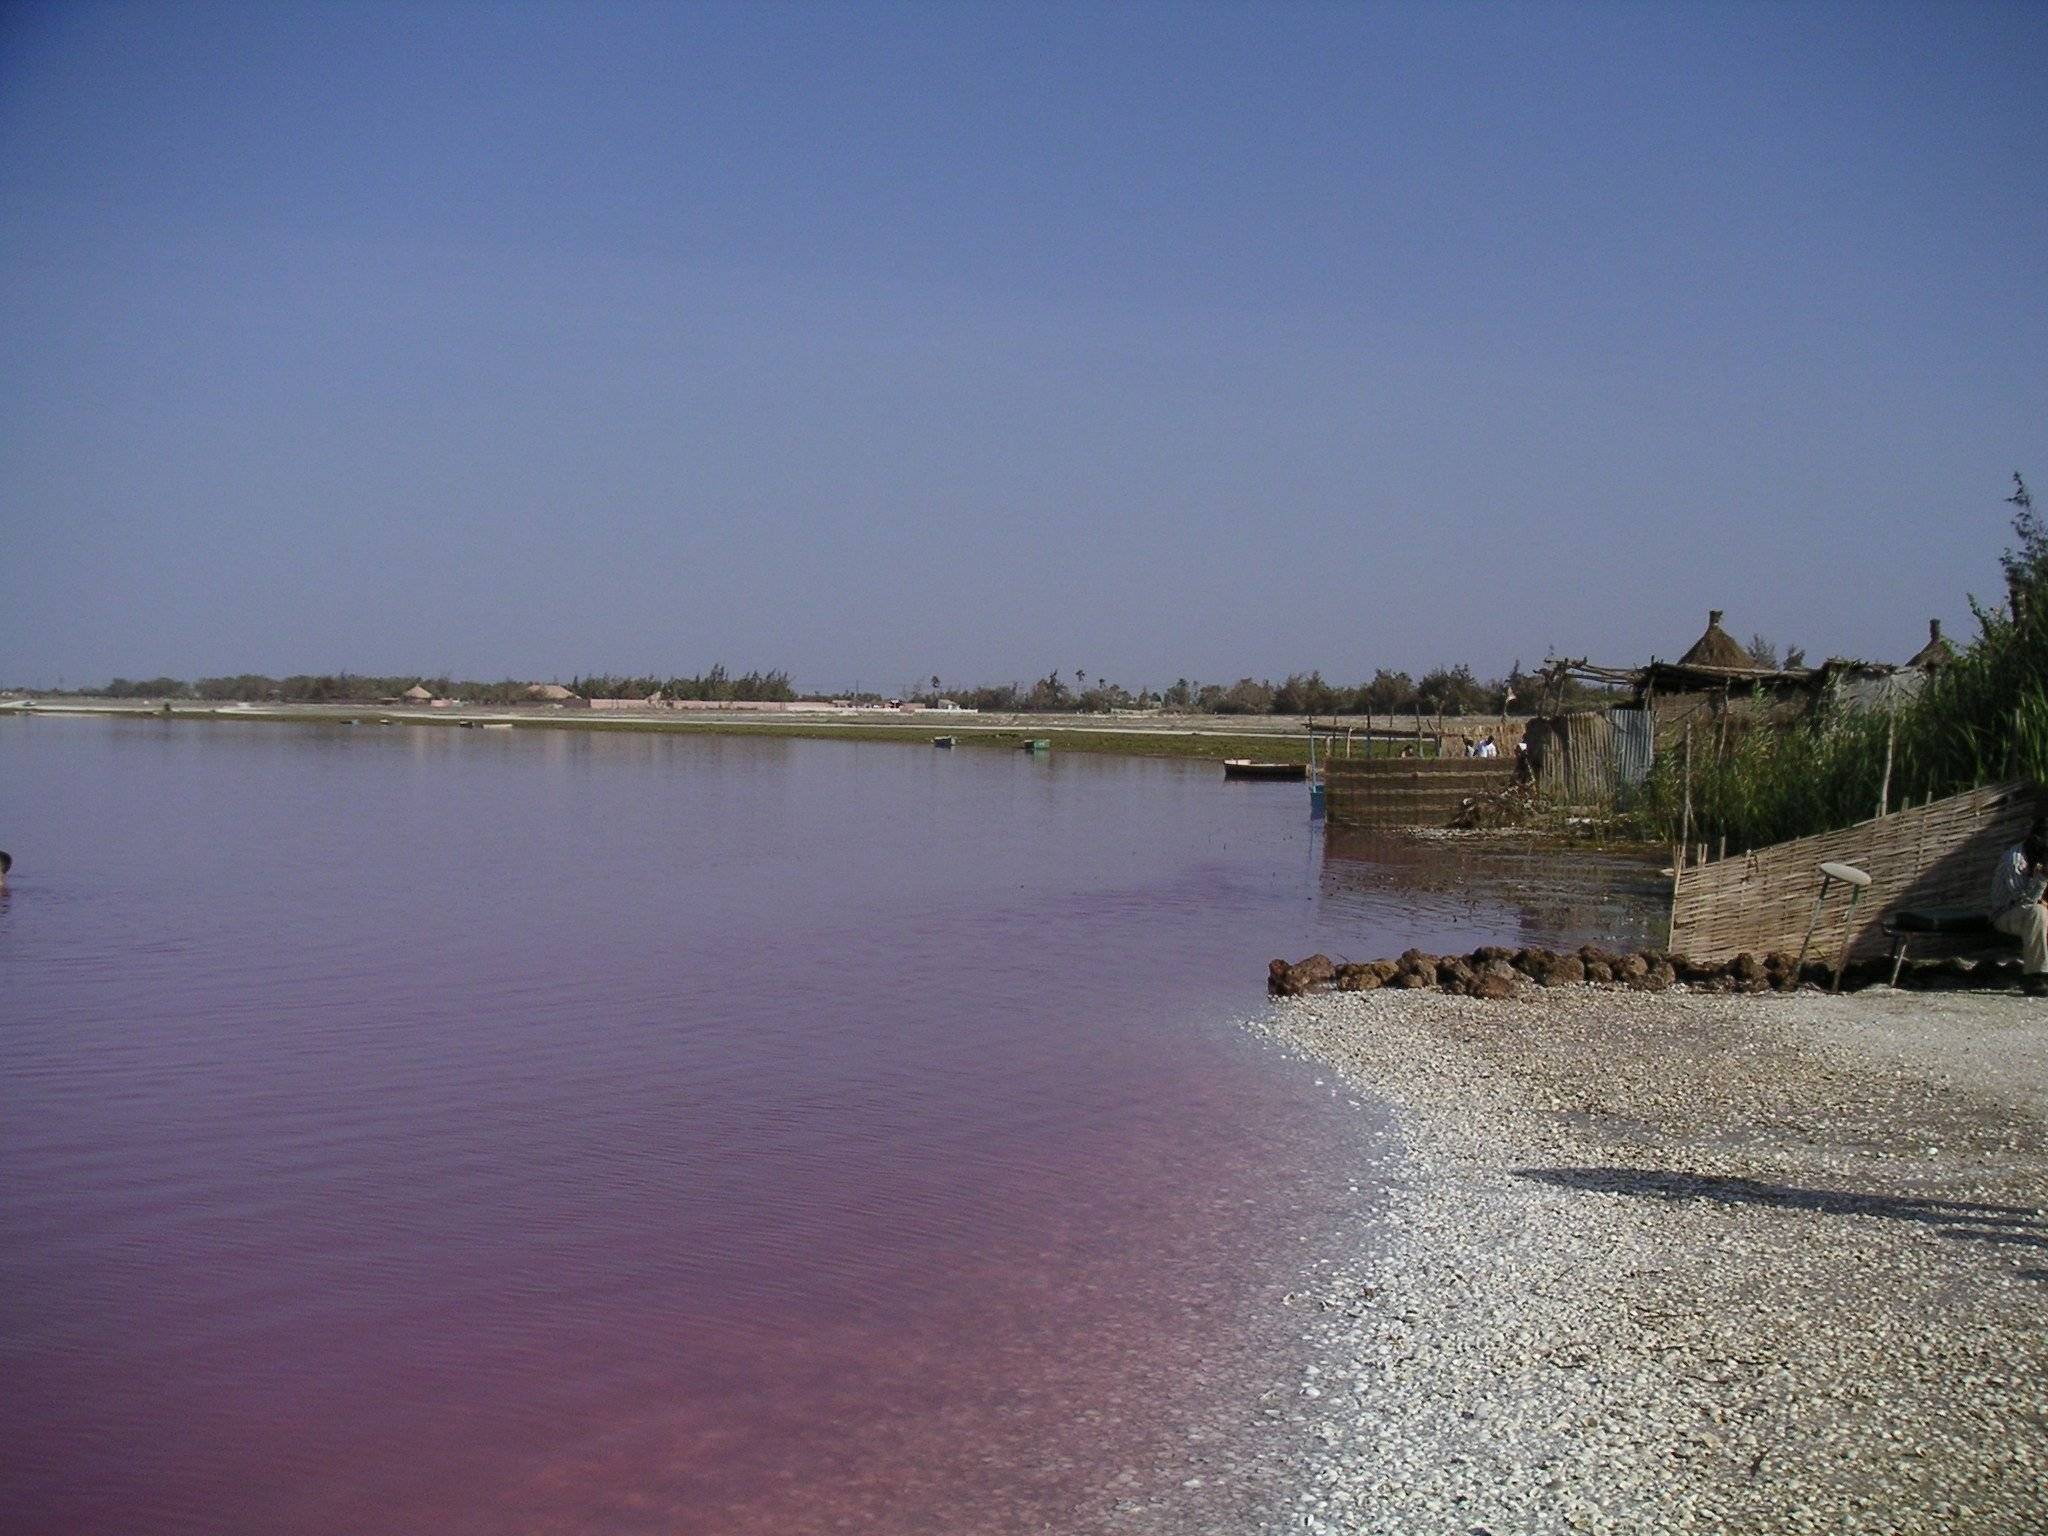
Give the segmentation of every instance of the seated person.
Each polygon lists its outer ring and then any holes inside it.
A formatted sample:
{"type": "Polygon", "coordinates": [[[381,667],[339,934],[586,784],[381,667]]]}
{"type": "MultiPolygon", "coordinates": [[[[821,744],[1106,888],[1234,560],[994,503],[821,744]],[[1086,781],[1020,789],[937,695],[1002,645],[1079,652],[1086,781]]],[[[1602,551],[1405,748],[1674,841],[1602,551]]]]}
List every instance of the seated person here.
{"type": "Polygon", "coordinates": [[[2030,995],[2048,995],[2048,904],[2048,831],[2048,817],[2036,819],[2024,840],[2001,856],[1994,873],[1991,906],[1992,923],[1998,930],[2022,940],[2024,985],[2030,995]]]}

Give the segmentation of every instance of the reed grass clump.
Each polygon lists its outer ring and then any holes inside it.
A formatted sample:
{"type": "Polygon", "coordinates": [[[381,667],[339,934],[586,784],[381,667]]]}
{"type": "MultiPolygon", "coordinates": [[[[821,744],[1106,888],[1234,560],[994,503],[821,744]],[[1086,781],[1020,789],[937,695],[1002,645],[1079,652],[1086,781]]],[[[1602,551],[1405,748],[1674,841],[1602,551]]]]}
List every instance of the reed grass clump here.
{"type": "Polygon", "coordinates": [[[1857,707],[1825,699],[1808,718],[1787,727],[1758,726],[1736,732],[1714,751],[1695,748],[1689,776],[1683,751],[1664,748],[1637,802],[1636,815],[1647,836],[1674,844],[1682,838],[1738,850],[1847,826],[1878,814],[1881,794],[1890,809],[2013,777],[2048,782],[2048,545],[2022,485],[2017,494],[2019,547],[2005,558],[2011,604],[2003,609],[1972,604],[1981,633],[1956,661],[1931,671],[1917,694],[1888,707],[1857,707]],[[1891,763],[1888,796],[1885,789],[1888,740],[1891,763]]]}

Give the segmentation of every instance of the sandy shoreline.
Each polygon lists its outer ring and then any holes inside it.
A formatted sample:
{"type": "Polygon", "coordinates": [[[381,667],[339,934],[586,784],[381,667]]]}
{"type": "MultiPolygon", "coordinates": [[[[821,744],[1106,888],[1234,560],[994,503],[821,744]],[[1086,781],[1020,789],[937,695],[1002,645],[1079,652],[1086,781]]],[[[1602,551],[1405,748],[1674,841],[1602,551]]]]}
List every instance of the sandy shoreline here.
{"type": "Polygon", "coordinates": [[[1409,1161],[1375,1259],[1330,1282],[1312,1304],[1338,1327],[1333,1359],[1300,1386],[1309,1446],[1285,1529],[1405,1533],[1630,1530],[1911,1532],[2048,1530],[2048,1006],[2002,995],[1867,992],[1853,997],[1643,994],[1570,987],[1492,1003],[1417,991],[1322,995],[1278,1005],[1260,1027],[1395,1109],[1409,1161]]]}
{"type": "MultiPolygon", "coordinates": [[[[961,746],[1015,747],[1024,738],[1050,740],[1055,751],[1219,760],[1236,755],[1276,761],[1307,761],[1306,716],[1031,714],[824,708],[777,715],[712,709],[682,713],[658,709],[597,712],[540,705],[425,707],[386,703],[212,703],[179,699],[166,714],[160,699],[14,698],[0,703],[0,717],[84,716],[200,723],[226,721],[338,725],[458,727],[489,724],[536,730],[612,733],[627,732],[886,742],[927,747],[935,735],[953,736],[961,746]]],[[[1495,724],[1491,717],[1448,716],[1440,728],[1474,737],[1495,724]]],[[[1395,723],[1383,714],[1372,719],[1384,734],[1395,723]]],[[[1368,718],[1347,716],[1341,719],[1364,730],[1368,718]]],[[[1432,733],[1439,722],[1425,718],[1432,733]]]]}

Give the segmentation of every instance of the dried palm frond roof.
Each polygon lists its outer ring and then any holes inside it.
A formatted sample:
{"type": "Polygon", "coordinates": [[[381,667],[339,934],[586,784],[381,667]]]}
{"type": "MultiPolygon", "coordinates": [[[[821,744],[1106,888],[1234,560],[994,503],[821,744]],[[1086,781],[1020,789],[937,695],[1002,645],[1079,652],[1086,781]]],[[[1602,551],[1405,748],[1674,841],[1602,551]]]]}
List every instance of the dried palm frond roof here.
{"type": "Polygon", "coordinates": [[[1701,637],[1680,659],[1680,666],[1699,666],[1733,669],[1756,669],[1758,664],[1754,656],[1737,642],[1721,626],[1723,610],[1711,610],[1707,627],[1701,637]]]}
{"type": "Polygon", "coordinates": [[[1914,668],[1933,668],[1951,663],[1957,658],[1954,649],[1941,633],[1940,619],[1929,619],[1929,639],[1926,645],[1905,664],[1914,668]]]}

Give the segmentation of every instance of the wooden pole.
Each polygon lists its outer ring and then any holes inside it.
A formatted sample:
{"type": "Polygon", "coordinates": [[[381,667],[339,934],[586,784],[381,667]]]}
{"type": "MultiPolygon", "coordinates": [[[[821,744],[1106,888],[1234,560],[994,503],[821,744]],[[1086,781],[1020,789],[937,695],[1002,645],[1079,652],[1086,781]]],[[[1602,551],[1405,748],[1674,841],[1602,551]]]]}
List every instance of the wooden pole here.
{"type": "Polygon", "coordinates": [[[1830,877],[1823,874],[1816,896],[1809,923],[1794,970],[1795,982],[1803,982],[1805,961],[1810,948],[1812,936],[1817,927],[1823,904],[1831,882],[1830,877]]]}
{"type": "Polygon", "coordinates": [[[1831,995],[1837,994],[1848,959],[1850,948],[1854,936],[1853,915],[1863,887],[1852,885],[1848,907],[1845,915],[1843,940],[1834,968],[1829,991],[1831,995]]]}
{"type": "Polygon", "coordinates": [[[1692,818],[1692,722],[1687,720],[1684,739],[1682,819],[1680,844],[1682,849],[1689,847],[1692,818]]]}
{"type": "Polygon", "coordinates": [[[1896,727],[1896,698],[1890,701],[1884,769],[1877,815],[1881,819],[1888,815],[1889,791],[1893,770],[1896,727]]]}

